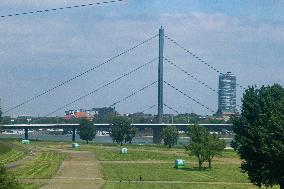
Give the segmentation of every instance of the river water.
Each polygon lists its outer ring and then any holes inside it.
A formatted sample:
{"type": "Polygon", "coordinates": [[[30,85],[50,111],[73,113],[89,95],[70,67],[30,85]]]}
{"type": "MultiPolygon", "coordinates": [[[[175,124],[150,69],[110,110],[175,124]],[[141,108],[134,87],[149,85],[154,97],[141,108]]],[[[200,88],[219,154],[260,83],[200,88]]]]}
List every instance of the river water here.
{"type": "MultiPolygon", "coordinates": [[[[43,134],[33,133],[29,133],[29,139],[34,140],[53,141],[70,141],[72,140],[72,136],[71,134],[67,135],[53,135],[43,134]]],[[[153,137],[151,136],[139,136],[134,138],[132,143],[135,144],[153,144],[153,137]]],[[[110,136],[96,136],[94,140],[92,140],[96,143],[113,143],[113,142],[110,136]]],[[[21,134],[0,134],[0,138],[10,138],[23,139],[25,135],[21,134]]],[[[178,138],[178,145],[183,145],[188,143],[189,142],[189,138],[187,137],[182,137],[178,138]]],[[[230,146],[232,139],[230,138],[225,138],[226,143],[226,147],[230,147],[230,146]]],[[[82,141],[79,136],[80,135],[76,134],[76,141],[82,141]]]]}

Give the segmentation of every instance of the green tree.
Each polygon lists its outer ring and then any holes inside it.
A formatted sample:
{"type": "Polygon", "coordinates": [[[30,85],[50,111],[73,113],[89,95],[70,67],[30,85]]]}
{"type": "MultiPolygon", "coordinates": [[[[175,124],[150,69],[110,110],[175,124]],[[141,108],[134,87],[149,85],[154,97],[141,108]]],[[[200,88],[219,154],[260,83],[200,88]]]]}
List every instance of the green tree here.
{"type": "Polygon", "coordinates": [[[189,126],[188,131],[188,133],[187,133],[190,138],[190,142],[189,143],[186,147],[186,150],[190,152],[189,153],[197,157],[198,159],[199,170],[200,168],[201,170],[202,164],[206,161],[207,155],[206,148],[206,141],[208,141],[208,133],[204,127],[199,125],[192,125],[194,126],[189,126]]]}
{"type": "Polygon", "coordinates": [[[93,126],[93,122],[85,119],[81,119],[80,121],[80,125],[78,129],[78,133],[80,137],[80,139],[85,140],[87,144],[95,138],[96,133],[96,129],[94,125],[93,126]]]}
{"type": "Polygon", "coordinates": [[[247,173],[251,182],[260,187],[263,185],[267,187],[279,184],[281,189],[284,189],[284,88],[281,86],[276,84],[268,87],[263,86],[258,89],[254,87],[249,87],[244,93],[242,101],[242,108],[240,116],[238,116],[233,118],[233,130],[235,134],[233,145],[232,145],[237,151],[243,161],[242,166],[241,164],[242,171],[247,173]]]}
{"type": "Polygon", "coordinates": [[[164,144],[169,146],[167,147],[171,148],[173,145],[177,144],[178,134],[178,129],[176,127],[172,126],[166,126],[162,131],[161,136],[164,141],[164,144]]]}
{"type": "Polygon", "coordinates": [[[21,188],[14,176],[15,175],[11,175],[13,174],[7,172],[6,168],[1,163],[0,168],[0,189],[19,189],[21,188]]]}
{"type": "Polygon", "coordinates": [[[190,126],[188,131],[188,135],[191,139],[189,144],[186,146],[186,150],[190,152],[190,153],[198,158],[199,165],[199,169],[201,169],[202,165],[205,161],[208,161],[210,169],[212,166],[212,160],[216,155],[221,153],[221,151],[225,149],[226,144],[224,140],[219,139],[217,135],[215,134],[210,134],[203,126],[197,125],[192,125],[194,126],[190,126]]]}
{"type": "Polygon", "coordinates": [[[136,128],[132,126],[131,125],[129,129],[127,129],[125,140],[125,143],[129,142],[127,143],[132,143],[132,141],[135,136],[137,132],[137,128],[136,128]]]}
{"type": "Polygon", "coordinates": [[[208,133],[208,140],[206,146],[206,160],[207,160],[209,164],[209,168],[212,168],[212,160],[214,157],[222,152],[226,146],[225,140],[221,139],[220,140],[216,134],[212,134],[208,133]]]}
{"type": "Polygon", "coordinates": [[[131,143],[133,138],[135,137],[137,131],[136,128],[135,128],[131,126],[131,122],[129,118],[120,116],[115,116],[117,117],[113,117],[108,121],[112,124],[111,128],[111,132],[110,135],[113,141],[118,143],[123,146],[123,142],[127,142],[131,143]]]}

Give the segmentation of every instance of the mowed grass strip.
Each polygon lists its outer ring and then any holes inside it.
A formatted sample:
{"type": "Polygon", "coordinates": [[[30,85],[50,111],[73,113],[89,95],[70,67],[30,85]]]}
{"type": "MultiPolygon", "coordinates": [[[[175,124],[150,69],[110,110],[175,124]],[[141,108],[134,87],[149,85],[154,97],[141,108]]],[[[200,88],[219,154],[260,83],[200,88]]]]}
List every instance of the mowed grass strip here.
{"type": "MultiPolygon", "coordinates": [[[[197,161],[195,156],[187,154],[184,148],[171,148],[171,149],[164,147],[145,146],[133,145],[122,146],[108,145],[81,145],[81,147],[76,150],[91,151],[95,153],[97,159],[101,161],[127,161],[144,160],[142,161],[151,160],[168,160],[183,159],[189,161],[197,161]],[[128,154],[120,154],[121,147],[128,147],[128,154]]],[[[238,154],[233,150],[225,150],[219,155],[215,157],[219,158],[239,158],[238,154]]]]}
{"type": "Polygon", "coordinates": [[[14,146],[10,144],[6,143],[0,143],[0,163],[3,164],[4,164],[16,161],[21,159],[27,154],[22,150],[18,149],[18,146],[14,146]]]}
{"type": "Polygon", "coordinates": [[[3,164],[4,164],[16,161],[21,159],[25,156],[25,152],[14,149],[13,149],[8,152],[0,155],[0,163],[3,164]]]}
{"type": "Polygon", "coordinates": [[[105,176],[108,181],[117,181],[121,180],[128,181],[135,181],[139,180],[139,176],[141,175],[145,181],[174,181],[197,182],[218,182],[241,183],[249,183],[246,175],[240,172],[240,169],[238,165],[213,165],[213,169],[204,169],[200,171],[197,167],[187,165],[185,169],[174,169],[174,162],[171,164],[164,163],[160,164],[159,163],[155,164],[150,163],[148,164],[139,164],[139,162],[136,164],[128,164],[102,163],[103,171],[105,176]]]}
{"type": "Polygon", "coordinates": [[[136,183],[138,182],[132,183],[134,182],[126,183],[116,183],[108,182],[104,185],[103,189],[162,189],[209,189],[207,188],[214,189],[257,189],[257,187],[248,184],[244,185],[232,184],[227,184],[203,183],[205,184],[197,183],[189,183],[183,184],[161,183],[136,183]]]}
{"type": "Polygon", "coordinates": [[[160,151],[137,149],[128,149],[128,153],[126,154],[121,154],[120,151],[121,148],[118,147],[114,148],[107,148],[109,147],[104,148],[98,147],[100,148],[96,147],[94,148],[89,150],[94,152],[96,156],[97,159],[101,161],[134,161],[139,160],[143,161],[148,160],[167,160],[184,159],[190,161],[195,161],[194,157],[190,156],[184,152],[180,152],[172,151],[168,152],[164,151],[160,151]]]}
{"type": "Polygon", "coordinates": [[[51,178],[57,171],[61,163],[65,158],[66,155],[62,153],[54,152],[41,152],[40,155],[30,162],[24,165],[18,167],[12,170],[13,174],[14,173],[17,178],[35,178],[42,179],[51,178]]]}

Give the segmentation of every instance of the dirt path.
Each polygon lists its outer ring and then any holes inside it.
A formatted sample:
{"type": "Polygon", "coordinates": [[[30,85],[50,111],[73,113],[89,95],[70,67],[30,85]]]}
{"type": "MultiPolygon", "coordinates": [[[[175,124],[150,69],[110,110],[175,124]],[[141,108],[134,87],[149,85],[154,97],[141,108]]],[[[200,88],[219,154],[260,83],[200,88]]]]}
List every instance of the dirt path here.
{"type": "Polygon", "coordinates": [[[84,189],[97,189],[101,188],[104,183],[103,176],[101,172],[101,167],[98,161],[96,161],[94,154],[90,152],[84,151],[78,151],[66,150],[68,156],[66,160],[62,164],[60,168],[55,177],[50,180],[48,184],[41,188],[44,189],[79,189],[77,188],[84,189]]]}

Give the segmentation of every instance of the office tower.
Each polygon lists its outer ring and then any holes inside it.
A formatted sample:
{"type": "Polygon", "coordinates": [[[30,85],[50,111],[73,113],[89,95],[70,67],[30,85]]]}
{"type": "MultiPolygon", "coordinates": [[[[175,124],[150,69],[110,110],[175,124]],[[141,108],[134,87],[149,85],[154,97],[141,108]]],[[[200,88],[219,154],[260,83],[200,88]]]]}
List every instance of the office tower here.
{"type": "Polygon", "coordinates": [[[227,72],[227,73],[219,75],[219,87],[218,92],[219,90],[218,101],[218,109],[217,114],[221,115],[226,114],[232,114],[236,112],[236,76],[231,73],[232,72],[227,72]]]}

